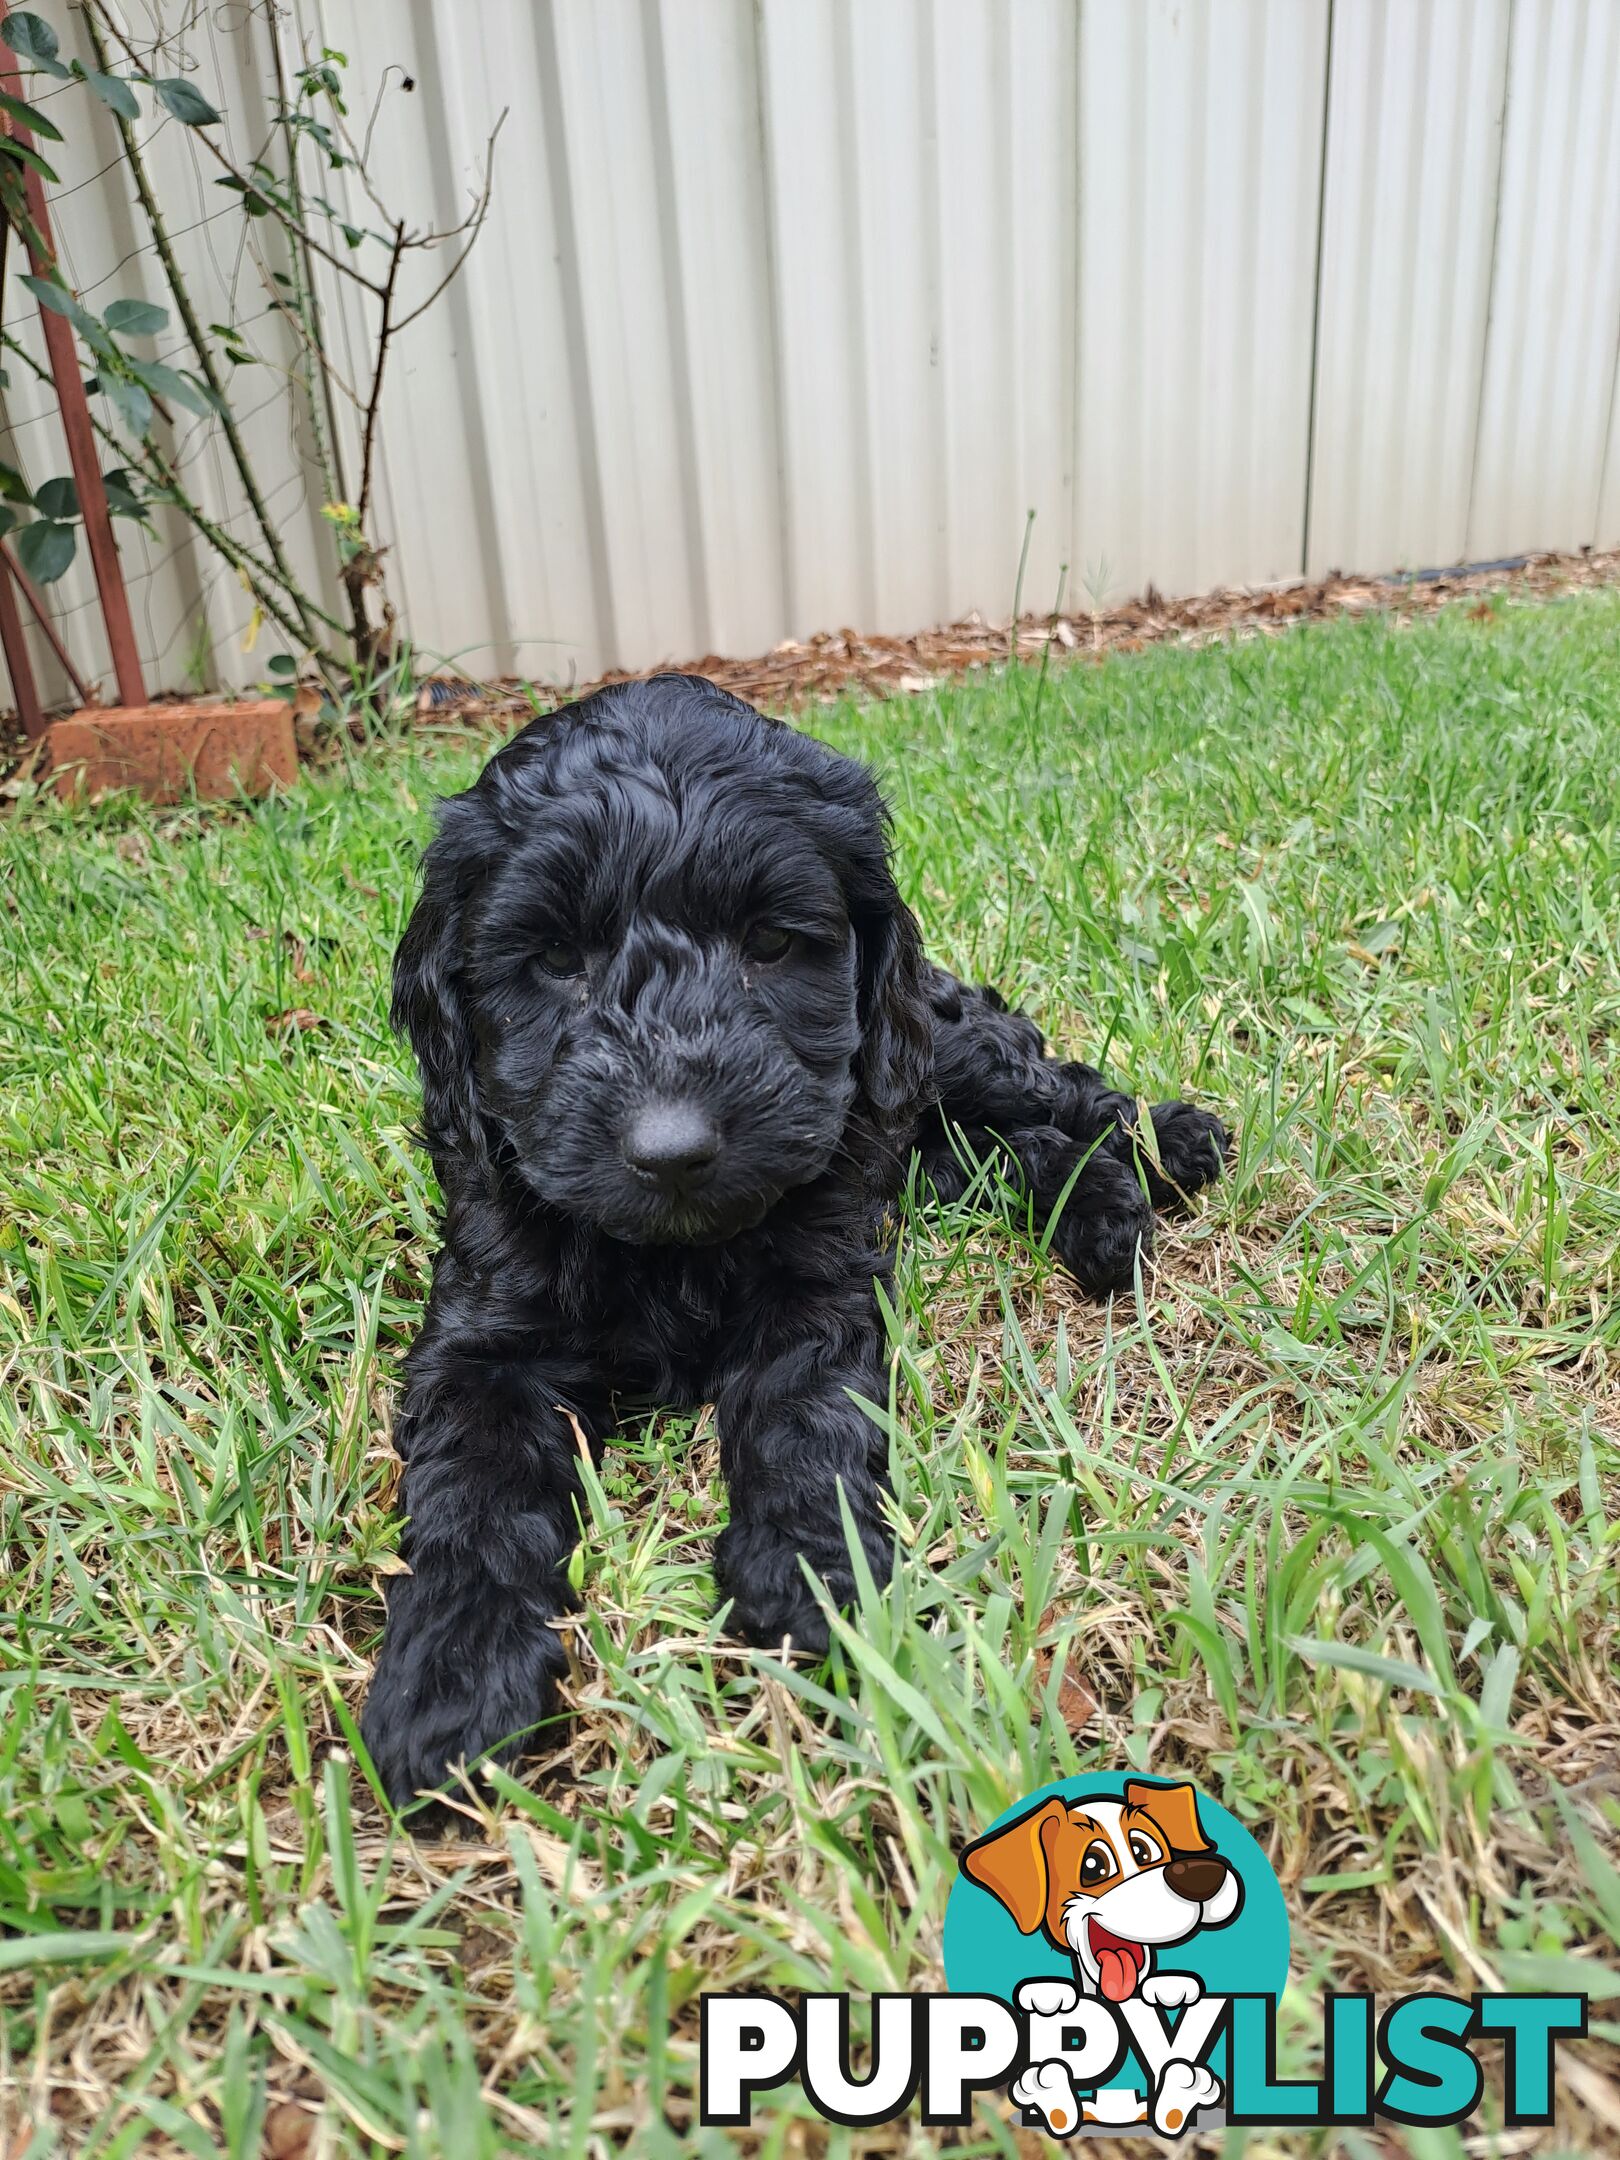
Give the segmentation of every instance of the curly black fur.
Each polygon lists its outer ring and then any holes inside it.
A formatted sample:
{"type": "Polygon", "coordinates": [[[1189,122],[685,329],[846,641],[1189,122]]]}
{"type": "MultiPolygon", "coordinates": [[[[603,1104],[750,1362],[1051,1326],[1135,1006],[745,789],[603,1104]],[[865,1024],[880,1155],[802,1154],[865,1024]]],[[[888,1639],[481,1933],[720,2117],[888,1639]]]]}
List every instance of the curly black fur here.
{"type": "Polygon", "coordinates": [[[444,1195],[444,1237],[396,1431],[408,1524],[362,1730],[389,1793],[402,1801],[491,1749],[510,1756],[551,1708],[565,1656],[551,1621],[574,1606],[566,1569],[577,1534],[581,1449],[597,1449],[628,1405],[715,1403],[731,1512],[714,1560],[734,1628],[751,1642],[821,1651],[827,1631],[802,1561],[846,1604],[854,1589],[839,1492],[878,1581],[892,1572],[883,1435],[850,1397],[885,1394],[877,1283],[891,1272],[882,1226],[914,1147],[942,1195],[963,1189],[960,1137],[1025,1190],[1058,1255],[1090,1290],[1124,1287],[1152,1235],[1154,1207],[1213,1178],[1227,1143],[1219,1120],[1179,1102],[1153,1111],[1157,1161],[1135,1140],[1136,1106],[1086,1066],[1053,1060],[1033,1023],[929,964],[890,871],[881,799],[866,770],[694,677],[616,685],[526,729],[495,755],[472,790],[442,805],[418,903],[396,956],[393,1018],[412,1040],[423,1080],[424,1133],[444,1195]]]}

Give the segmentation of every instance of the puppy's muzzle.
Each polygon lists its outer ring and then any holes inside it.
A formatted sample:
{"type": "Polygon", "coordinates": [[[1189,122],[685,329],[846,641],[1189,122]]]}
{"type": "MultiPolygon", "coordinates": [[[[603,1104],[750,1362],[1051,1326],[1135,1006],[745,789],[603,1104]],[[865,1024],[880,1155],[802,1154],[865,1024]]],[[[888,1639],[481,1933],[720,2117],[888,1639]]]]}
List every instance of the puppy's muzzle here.
{"type": "Polygon", "coordinates": [[[655,1101],[641,1106],[626,1123],[620,1149],[628,1167],[646,1188],[671,1198],[686,1197],[701,1187],[720,1155],[722,1142],[718,1124],[700,1105],[690,1100],[655,1101]]]}

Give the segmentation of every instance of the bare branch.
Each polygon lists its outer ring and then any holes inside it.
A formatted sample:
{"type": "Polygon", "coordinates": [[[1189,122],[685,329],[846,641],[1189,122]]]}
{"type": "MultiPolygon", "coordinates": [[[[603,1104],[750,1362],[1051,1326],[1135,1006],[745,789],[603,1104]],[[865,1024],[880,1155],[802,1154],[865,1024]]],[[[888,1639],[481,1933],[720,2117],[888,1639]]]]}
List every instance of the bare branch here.
{"type": "Polygon", "coordinates": [[[383,71],[367,122],[365,131],[358,155],[358,163],[364,169],[369,163],[374,132],[388,84],[389,77],[397,72],[402,77],[402,86],[408,87],[409,81],[404,69],[396,63],[390,63],[383,71]]]}
{"type": "Polygon", "coordinates": [[[395,227],[394,246],[382,299],[382,312],[377,341],[377,355],[370,395],[364,422],[359,497],[356,505],[357,521],[363,532],[371,501],[376,429],[387,357],[394,328],[391,317],[395,288],[406,245],[404,224],[402,220],[395,227]]]}
{"type": "Polygon", "coordinates": [[[486,143],[484,183],[480,194],[468,217],[457,231],[467,233],[466,240],[449,269],[427,297],[401,319],[396,326],[397,332],[405,330],[438,300],[460,272],[481,232],[492,199],[493,159],[497,141],[510,109],[503,108],[486,143]]]}

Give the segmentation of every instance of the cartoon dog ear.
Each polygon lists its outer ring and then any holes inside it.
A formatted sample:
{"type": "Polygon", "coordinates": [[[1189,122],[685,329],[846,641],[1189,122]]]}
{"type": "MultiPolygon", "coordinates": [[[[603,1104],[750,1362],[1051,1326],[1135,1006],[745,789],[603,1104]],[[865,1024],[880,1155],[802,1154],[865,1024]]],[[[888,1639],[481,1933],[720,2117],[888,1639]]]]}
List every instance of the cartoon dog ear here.
{"type": "Polygon", "coordinates": [[[931,1016],[924,991],[922,943],[914,917],[891,886],[891,903],[860,936],[860,1016],[862,1040],[855,1071],[863,1095],[885,1131],[900,1133],[909,1127],[923,1108],[932,1081],[933,1040],[931,1016]]]}
{"type": "Polygon", "coordinates": [[[1127,1782],[1124,1798],[1127,1807],[1140,1808],[1154,1819],[1164,1831],[1175,1854],[1188,1854],[1212,1850],[1212,1844],[1204,1832],[1198,1817],[1194,1785],[1184,1782],[1169,1787],[1127,1782]]]}
{"type": "Polygon", "coordinates": [[[960,1869],[969,1879],[989,1891],[1008,1910],[1022,1934],[1031,1934],[1040,1926],[1046,1912],[1050,1882],[1045,1832],[1048,1826],[1065,1820],[1065,1804],[1055,1799],[970,1844],[961,1854],[960,1869]]]}
{"type": "Polygon", "coordinates": [[[481,867],[458,830],[461,798],[441,806],[439,831],[424,857],[424,885],[395,955],[390,1019],[395,1029],[408,1037],[416,1056],[423,1087],[423,1134],[443,1184],[448,1166],[458,1158],[488,1167],[489,1155],[484,1116],[477,1086],[475,1041],[465,1007],[461,965],[462,916],[467,891],[481,867]]]}

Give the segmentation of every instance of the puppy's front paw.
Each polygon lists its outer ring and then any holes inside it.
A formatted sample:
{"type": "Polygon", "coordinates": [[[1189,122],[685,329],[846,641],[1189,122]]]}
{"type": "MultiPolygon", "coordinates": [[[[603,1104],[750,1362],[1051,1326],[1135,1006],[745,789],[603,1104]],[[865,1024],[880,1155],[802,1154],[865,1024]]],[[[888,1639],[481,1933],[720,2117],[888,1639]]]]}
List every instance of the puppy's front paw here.
{"type": "MultiPolygon", "coordinates": [[[[769,1519],[734,1515],[715,1543],[714,1572],[723,1597],[731,1599],[731,1631],[757,1647],[775,1649],[787,1639],[794,1653],[820,1658],[828,1652],[828,1622],[801,1567],[801,1557],[821,1577],[835,1605],[846,1610],[856,1602],[856,1582],[846,1549],[798,1541],[769,1519]]],[[[885,1583],[893,1571],[893,1549],[875,1533],[862,1538],[875,1581],[885,1583]]]]}
{"type": "Polygon", "coordinates": [[[1151,2118],[1154,2130],[1161,2136],[1179,2136],[1187,2129],[1200,2109],[1216,2104],[1222,2097],[1221,2082],[1207,2066],[1172,2059],[1165,2063],[1153,2096],[1151,2118]]]}
{"type": "Polygon", "coordinates": [[[1100,1151],[1088,1159],[1050,1226],[1050,1248],[1085,1290],[1099,1296],[1131,1288],[1138,1254],[1145,1260],[1153,1245],[1153,1211],[1132,1171],[1122,1162],[1100,1151]]]}
{"type": "Polygon", "coordinates": [[[541,1614],[512,1593],[439,1603],[422,1577],[400,1577],[393,1584],[386,1637],[361,1718],[361,1733],[385,1790],[396,1808],[445,1786],[455,1768],[488,1757],[507,1763],[524,1753],[532,1729],[556,1709],[556,1686],[567,1667],[562,1642],[541,1614]]]}
{"type": "Polygon", "coordinates": [[[1036,2115],[1050,2134],[1064,2136],[1071,2134],[1080,2124],[1081,2110],[1068,2067],[1061,2060],[1051,2060],[1030,2066],[1011,2084],[1010,2097],[1014,2103],[1036,2115]]]}
{"type": "Polygon", "coordinates": [[[1155,1163],[1147,1135],[1136,1128],[1136,1150],[1147,1179],[1151,1199],[1156,1207],[1167,1207],[1210,1184],[1222,1173],[1230,1143],[1226,1128],[1218,1117],[1184,1101],[1156,1104],[1151,1111],[1153,1139],[1158,1159],[1155,1163]]]}
{"type": "Polygon", "coordinates": [[[1183,2008],[1198,2001],[1202,1994],[1201,1984],[1195,1974],[1180,1972],[1163,1972],[1151,1975],[1142,1982],[1138,1992],[1142,2000],[1157,2008],[1183,2008]]]}
{"type": "Polygon", "coordinates": [[[1054,1978],[1029,1979],[1019,1983],[1015,1991],[1015,2002],[1020,2009],[1032,2015],[1051,2016],[1067,2015],[1078,2007],[1080,1997],[1078,1989],[1069,1981],[1054,1978]]]}

